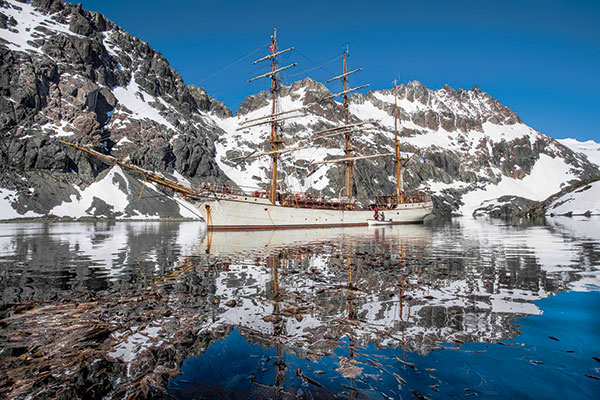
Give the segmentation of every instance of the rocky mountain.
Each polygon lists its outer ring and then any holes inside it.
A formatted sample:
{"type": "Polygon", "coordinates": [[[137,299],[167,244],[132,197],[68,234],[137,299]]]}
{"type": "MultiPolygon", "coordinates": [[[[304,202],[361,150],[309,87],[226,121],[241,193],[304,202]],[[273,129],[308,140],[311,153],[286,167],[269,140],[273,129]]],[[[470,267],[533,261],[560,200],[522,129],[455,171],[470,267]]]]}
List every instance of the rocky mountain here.
{"type": "MultiPolygon", "coordinates": [[[[521,197],[517,208],[526,208],[554,193],[569,182],[599,176],[599,166],[589,161],[586,155],[574,151],[523,123],[517,114],[475,86],[472,90],[454,89],[448,86],[434,91],[415,81],[398,87],[399,127],[401,138],[401,151],[411,153],[420,152],[407,166],[405,181],[408,189],[428,189],[432,192],[437,213],[442,215],[459,214],[470,215],[477,209],[498,198],[503,202],[521,197]]],[[[265,149],[264,128],[256,127],[239,130],[240,123],[269,113],[268,92],[262,92],[245,100],[234,117],[216,119],[217,124],[228,134],[216,140],[217,163],[231,179],[240,184],[250,182],[258,186],[269,171],[269,160],[249,159],[241,163],[228,161],[237,156],[265,149]]],[[[285,111],[306,106],[307,116],[288,120],[283,129],[282,137],[291,144],[303,146],[313,143],[312,132],[340,125],[343,119],[343,105],[332,100],[324,100],[332,93],[323,85],[308,78],[281,89],[280,110],[285,111]]],[[[336,198],[342,185],[342,168],[328,163],[314,171],[312,163],[343,155],[341,139],[333,137],[318,143],[319,147],[286,154],[282,163],[283,185],[292,189],[315,190],[336,198]]],[[[352,96],[349,107],[351,123],[375,121],[377,126],[354,135],[353,146],[363,154],[394,152],[394,98],[392,90],[378,90],[352,96]]],[[[357,161],[356,195],[365,202],[375,194],[394,193],[393,161],[389,157],[357,161]]]]}
{"type": "MultiPolygon", "coordinates": [[[[60,140],[90,147],[192,186],[204,181],[232,181],[241,186],[264,186],[270,168],[268,159],[231,160],[235,157],[268,148],[264,126],[238,130],[242,121],[270,113],[267,91],[246,98],[235,114],[201,88],[187,84],[158,51],[99,14],[61,0],[0,0],[0,205],[0,219],[54,215],[64,217],[103,216],[125,218],[196,217],[191,205],[150,184],[144,190],[139,178],[60,144],[60,140]]],[[[420,152],[408,164],[405,178],[407,189],[431,189],[437,215],[470,214],[483,203],[504,196],[519,196],[528,201],[540,201],[570,182],[600,176],[599,168],[584,156],[525,125],[516,114],[480,89],[465,90],[448,87],[433,91],[415,81],[399,87],[401,150],[408,153],[420,152]]],[[[312,146],[312,132],[342,124],[343,105],[326,97],[332,93],[325,85],[308,78],[281,88],[280,112],[305,106],[306,116],[287,120],[282,129],[282,137],[288,145],[312,146]]],[[[281,156],[281,185],[291,190],[312,190],[336,198],[343,184],[341,167],[331,163],[316,169],[310,164],[342,154],[339,137],[331,137],[308,149],[281,156]]],[[[387,89],[351,96],[351,122],[376,121],[377,125],[354,136],[353,145],[362,155],[393,151],[393,93],[387,89]]],[[[388,157],[356,162],[354,189],[359,201],[366,202],[376,194],[392,193],[394,187],[393,162],[388,157]]]]}
{"type": "Polygon", "coordinates": [[[0,151],[0,188],[4,211],[0,218],[27,216],[62,215],[60,209],[80,210],[70,216],[154,217],[185,216],[179,211],[180,205],[151,186],[139,202],[140,185],[125,185],[121,171],[111,171],[109,185],[114,185],[124,198],[119,206],[105,191],[96,192],[88,202],[83,192],[93,183],[105,179],[107,166],[58,143],[64,140],[105,152],[151,170],[160,171],[177,179],[185,177],[193,183],[203,180],[227,180],[214,161],[214,141],[223,134],[211,121],[210,116],[227,117],[232,113],[220,102],[213,99],[201,88],[186,85],[180,75],[169,64],[165,57],[144,42],[132,36],[100,14],[60,0],[35,0],[31,1],[1,0],[0,5],[0,151]]]}

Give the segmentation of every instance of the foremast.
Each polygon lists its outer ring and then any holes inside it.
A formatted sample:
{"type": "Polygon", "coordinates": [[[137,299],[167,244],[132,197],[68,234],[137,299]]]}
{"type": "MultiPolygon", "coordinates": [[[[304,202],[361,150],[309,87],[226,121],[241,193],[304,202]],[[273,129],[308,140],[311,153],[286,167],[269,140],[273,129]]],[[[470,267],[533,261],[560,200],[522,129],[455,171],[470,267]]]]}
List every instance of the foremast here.
{"type": "MultiPolygon", "coordinates": [[[[296,62],[285,67],[277,68],[277,56],[294,49],[292,47],[278,52],[277,41],[277,30],[275,27],[269,48],[271,54],[254,61],[253,64],[263,61],[271,60],[271,72],[249,79],[249,82],[265,77],[269,77],[272,81],[270,86],[272,105],[271,110],[271,114],[265,117],[259,118],[252,121],[262,120],[251,125],[242,126],[240,130],[248,127],[266,124],[270,124],[270,141],[271,151],[267,153],[272,157],[272,164],[270,182],[269,198],[272,204],[275,204],[277,200],[277,171],[279,155],[281,154],[281,146],[283,142],[278,136],[279,121],[283,119],[291,118],[295,116],[280,116],[287,112],[277,113],[277,95],[279,88],[279,80],[278,73],[296,65],[296,62]]],[[[260,154],[265,156],[265,153],[260,154]]],[[[251,121],[244,122],[247,123],[251,121]]]]}

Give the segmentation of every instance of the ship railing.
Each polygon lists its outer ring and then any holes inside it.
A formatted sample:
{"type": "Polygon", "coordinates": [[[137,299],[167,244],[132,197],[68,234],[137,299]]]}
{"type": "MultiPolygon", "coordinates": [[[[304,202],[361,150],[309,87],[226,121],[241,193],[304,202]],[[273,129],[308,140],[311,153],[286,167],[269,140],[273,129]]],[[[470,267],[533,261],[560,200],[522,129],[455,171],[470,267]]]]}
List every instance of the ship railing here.
{"type": "Polygon", "coordinates": [[[347,210],[354,210],[356,205],[352,199],[337,201],[324,199],[320,196],[316,196],[309,193],[296,192],[294,193],[286,193],[281,195],[280,198],[282,205],[288,206],[292,206],[300,208],[313,208],[324,209],[347,210]]]}
{"type": "Polygon", "coordinates": [[[267,198],[267,193],[262,189],[254,187],[243,187],[231,184],[220,182],[203,182],[197,187],[197,191],[201,193],[207,193],[205,192],[220,194],[225,194],[243,196],[248,197],[267,198]]]}
{"type": "Polygon", "coordinates": [[[407,204],[422,203],[431,201],[431,197],[428,192],[416,191],[405,191],[400,194],[400,196],[394,195],[396,194],[390,195],[376,196],[376,204],[389,208],[393,208],[400,204],[407,204]]]}

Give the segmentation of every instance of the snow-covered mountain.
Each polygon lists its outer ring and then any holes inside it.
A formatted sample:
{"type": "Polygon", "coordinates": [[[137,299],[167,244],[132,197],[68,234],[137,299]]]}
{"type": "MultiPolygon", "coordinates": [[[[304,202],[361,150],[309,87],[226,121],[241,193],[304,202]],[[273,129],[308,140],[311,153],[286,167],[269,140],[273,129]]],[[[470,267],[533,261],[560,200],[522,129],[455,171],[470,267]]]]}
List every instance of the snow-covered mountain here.
{"type": "MultiPolygon", "coordinates": [[[[600,215],[600,177],[596,177],[591,179],[584,179],[563,187],[563,188],[542,201],[534,203],[526,203],[524,208],[527,214],[535,216],[546,216],[555,217],[579,215],[600,215]]],[[[596,166],[600,166],[600,144],[590,140],[583,142],[578,141],[574,139],[560,139],[558,141],[586,158],[596,166]]],[[[492,214],[497,213],[501,213],[501,208],[506,206],[501,204],[497,204],[484,207],[476,212],[478,213],[484,209],[492,214]]]]}
{"type": "Polygon", "coordinates": [[[133,185],[121,185],[115,174],[123,177],[122,171],[112,170],[105,177],[107,166],[83,154],[59,144],[59,140],[88,145],[152,170],[160,171],[181,182],[226,179],[214,161],[214,141],[221,133],[208,116],[212,114],[226,116],[231,112],[221,103],[209,97],[203,89],[187,85],[161,54],[142,41],[133,37],[100,14],[60,0],[39,0],[27,1],[7,0],[0,2],[0,121],[2,166],[0,170],[3,209],[0,218],[53,215],[88,216],[105,216],[127,218],[181,217],[179,202],[151,189],[138,201],[139,192],[133,194],[133,185]],[[114,186],[113,190],[98,190],[87,200],[94,181],[114,186]]]}
{"type": "MultiPolygon", "coordinates": [[[[584,155],[575,153],[560,143],[524,124],[516,114],[486,93],[475,87],[471,90],[455,89],[447,86],[435,92],[414,81],[398,87],[399,127],[401,134],[401,150],[407,152],[421,151],[421,155],[409,163],[405,179],[409,188],[431,189],[438,213],[458,213],[469,215],[484,202],[508,195],[514,195],[535,201],[543,200],[568,182],[599,175],[598,166],[590,163],[584,155]]],[[[269,172],[269,160],[251,159],[243,162],[231,161],[235,157],[267,148],[265,128],[261,126],[238,130],[241,122],[271,113],[267,92],[247,98],[234,117],[214,119],[227,134],[216,140],[217,163],[235,183],[260,185],[269,172]]],[[[332,93],[323,85],[308,78],[281,89],[280,112],[306,106],[307,116],[288,120],[283,129],[282,137],[290,144],[305,146],[311,144],[313,132],[342,124],[343,114],[342,104],[326,99],[332,93]]],[[[314,189],[335,197],[342,185],[342,169],[336,165],[325,164],[314,173],[311,163],[343,155],[340,137],[319,143],[319,147],[286,154],[283,163],[283,184],[294,189],[314,189]]],[[[394,98],[392,90],[376,90],[364,95],[352,95],[349,109],[352,123],[375,120],[378,127],[355,134],[353,145],[363,154],[394,152],[394,98]]],[[[367,199],[378,193],[392,193],[394,189],[393,163],[390,157],[358,162],[358,196],[367,199]]]]}
{"type": "Polygon", "coordinates": [[[572,191],[560,197],[552,202],[547,208],[546,213],[559,215],[570,214],[587,214],[600,215],[600,181],[596,181],[594,182],[572,191]]]}
{"type": "MultiPolygon", "coordinates": [[[[3,210],[0,219],[28,216],[104,216],[124,218],[147,218],[191,216],[182,210],[190,207],[151,186],[141,194],[140,179],[59,144],[59,139],[85,145],[193,186],[204,180],[230,180],[242,186],[264,186],[269,170],[269,159],[232,160],[237,156],[269,148],[265,126],[239,130],[240,122],[270,113],[267,91],[248,97],[234,114],[220,102],[210,97],[204,89],[187,84],[160,53],[99,14],[61,0],[0,1],[0,156],[0,200],[3,210]]],[[[469,214],[483,203],[509,194],[532,200],[541,200],[572,181],[600,176],[599,167],[586,157],[524,124],[516,114],[479,88],[455,90],[447,86],[434,92],[415,81],[399,87],[399,99],[402,152],[422,152],[409,163],[405,180],[408,189],[431,188],[438,215],[469,214]]],[[[281,88],[280,112],[305,106],[306,116],[285,121],[281,136],[288,145],[309,146],[315,131],[343,124],[343,105],[327,98],[332,92],[322,84],[308,78],[281,88]]],[[[282,185],[292,189],[314,190],[335,198],[343,187],[342,168],[329,163],[313,171],[312,162],[342,155],[340,137],[331,137],[314,147],[282,156],[281,170],[282,185]]],[[[390,89],[351,96],[351,122],[375,120],[378,126],[355,135],[352,145],[363,154],[393,151],[393,95],[390,89]]],[[[376,194],[392,193],[394,185],[392,158],[357,161],[356,168],[356,194],[364,202],[376,194]]]]}
{"type": "Polygon", "coordinates": [[[558,139],[557,141],[562,144],[566,146],[575,152],[584,154],[588,159],[592,163],[600,167],[600,144],[592,140],[588,140],[583,142],[573,139],[568,138],[566,139],[558,139]]]}

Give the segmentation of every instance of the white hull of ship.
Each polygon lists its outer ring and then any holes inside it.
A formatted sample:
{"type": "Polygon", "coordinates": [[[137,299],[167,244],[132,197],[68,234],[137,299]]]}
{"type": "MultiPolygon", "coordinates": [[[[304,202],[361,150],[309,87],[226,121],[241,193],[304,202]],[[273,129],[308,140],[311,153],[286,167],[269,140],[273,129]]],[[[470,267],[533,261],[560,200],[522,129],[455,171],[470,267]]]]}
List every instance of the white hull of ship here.
{"type": "MultiPolygon", "coordinates": [[[[208,199],[195,204],[210,229],[281,229],[352,226],[364,226],[368,224],[367,220],[373,218],[373,210],[344,210],[320,208],[310,208],[274,205],[266,198],[235,195],[219,195],[213,199],[208,199]]],[[[392,210],[385,210],[386,219],[391,220],[393,224],[399,224],[422,223],[425,217],[432,213],[433,208],[432,201],[415,203],[404,203],[392,210]]]]}
{"type": "Polygon", "coordinates": [[[393,224],[393,222],[391,219],[381,220],[372,219],[368,219],[367,222],[369,226],[388,226],[393,224]]]}

